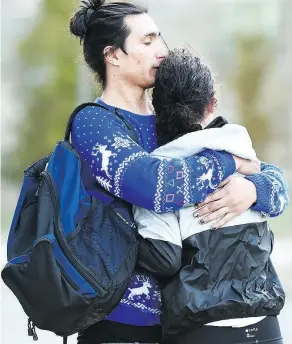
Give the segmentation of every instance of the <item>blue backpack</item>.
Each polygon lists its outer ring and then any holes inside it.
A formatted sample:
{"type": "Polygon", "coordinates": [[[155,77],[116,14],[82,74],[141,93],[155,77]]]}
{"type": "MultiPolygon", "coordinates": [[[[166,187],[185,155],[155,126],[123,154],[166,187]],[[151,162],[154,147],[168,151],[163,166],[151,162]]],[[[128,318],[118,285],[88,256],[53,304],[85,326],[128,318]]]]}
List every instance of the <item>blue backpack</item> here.
{"type": "MultiPolygon", "coordinates": [[[[2,278],[18,299],[28,317],[28,334],[37,340],[35,327],[53,332],[58,335],[64,337],[64,343],[67,343],[67,336],[76,333],[105,318],[117,305],[125,292],[136,264],[138,242],[137,231],[133,218],[131,205],[120,199],[112,197],[113,201],[109,205],[92,197],[86,192],[81,179],[81,162],[78,154],[69,141],[73,119],[78,112],[87,106],[102,106],[95,103],[87,103],[81,105],[74,110],[67,124],[65,139],[57,142],[54,152],[29,166],[24,173],[24,179],[8,238],[7,250],[8,262],[2,272],[2,278]]],[[[131,137],[137,142],[136,134],[116,109],[116,114],[128,129],[131,137]]],[[[102,188],[97,183],[96,188],[102,188]]]]}

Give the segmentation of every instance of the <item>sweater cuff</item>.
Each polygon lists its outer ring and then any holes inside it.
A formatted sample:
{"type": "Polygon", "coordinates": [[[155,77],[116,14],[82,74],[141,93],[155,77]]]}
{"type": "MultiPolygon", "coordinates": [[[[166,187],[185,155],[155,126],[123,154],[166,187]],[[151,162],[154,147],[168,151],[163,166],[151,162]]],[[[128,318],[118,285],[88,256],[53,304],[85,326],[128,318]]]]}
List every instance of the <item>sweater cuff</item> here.
{"type": "Polygon", "coordinates": [[[255,185],[256,189],[257,198],[256,202],[252,205],[250,209],[260,212],[269,213],[270,209],[268,208],[267,207],[267,202],[269,199],[269,183],[266,183],[266,180],[262,175],[258,174],[253,174],[255,175],[246,176],[245,178],[250,181],[255,185]]]}
{"type": "Polygon", "coordinates": [[[232,155],[233,154],[228,153],[224,151],[220,151],[215,153],[216,157],[218,160],[220,166],[222,167],[223,177],[221,181],[224,181],[226,178],[235,173],[236,169],[236,166],[235,161],[232,155]]]}

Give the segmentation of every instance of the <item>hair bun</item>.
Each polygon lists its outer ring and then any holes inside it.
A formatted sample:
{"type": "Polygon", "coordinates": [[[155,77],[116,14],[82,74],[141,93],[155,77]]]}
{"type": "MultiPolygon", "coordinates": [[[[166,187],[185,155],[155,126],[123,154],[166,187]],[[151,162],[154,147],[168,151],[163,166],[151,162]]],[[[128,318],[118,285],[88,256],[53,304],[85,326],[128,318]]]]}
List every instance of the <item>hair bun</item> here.
{"type": "Polygon", "coordinates": [[[72,34],[83,39],[84,39],[86,33],[90,24],[90,20],[93,14],[94,14],[99,10],[102,5],[104,5],[105,0],[89,0],[85,1],[83,0],[81,5],[79,9],[70,20],[70,30],[72,34]]]}

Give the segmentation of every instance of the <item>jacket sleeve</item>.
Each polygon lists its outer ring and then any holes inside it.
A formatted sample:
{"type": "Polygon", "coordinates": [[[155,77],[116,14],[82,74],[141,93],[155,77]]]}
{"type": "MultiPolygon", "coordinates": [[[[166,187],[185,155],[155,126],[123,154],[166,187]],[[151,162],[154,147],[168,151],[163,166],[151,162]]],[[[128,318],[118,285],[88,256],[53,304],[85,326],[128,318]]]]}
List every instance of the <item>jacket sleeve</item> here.
{"type": "Polygon", "coordinates": [[[280,215],[287,207],[289,203],[289,194],[288,185],[284,178],[283,174],[281,170],[275,166],[270,164],[262,163],[261,166],[261,173],[245,177],[249,180],[255,184],[257,192],[257,202],[253,205],[251,209],[257,211],[261,212],[264,216],[275,217],[280,215]]]}
{"type": "Polygon", "coordinates": [[[143,208],[133,206],[133,212],[135,221],[138,227],[138,232],[140,236],[137,264],[145,269],[161,277],[170,277],[176,274],[181,269],[182,245],[180,229],[177,216],[173,213],[159,214],[143,208]]]}
{"type": "Polygon", "coordinates": [[[127,129],[121,120],[106,110],[94,107],[87,107],[77,114],[73,122],[72,131],[72,141],[82,160],[90,166],[93,175],[100,184],[111,193],[133,204],[161,213],[174,211],[181,208],[185,205],[203,201],[207,195],[213,192],[223,180],[235,172],[235,161],[230,153],[207,150],[197,155],[184,159],[174,159],[153,157],[132,140],[127,129]]]}

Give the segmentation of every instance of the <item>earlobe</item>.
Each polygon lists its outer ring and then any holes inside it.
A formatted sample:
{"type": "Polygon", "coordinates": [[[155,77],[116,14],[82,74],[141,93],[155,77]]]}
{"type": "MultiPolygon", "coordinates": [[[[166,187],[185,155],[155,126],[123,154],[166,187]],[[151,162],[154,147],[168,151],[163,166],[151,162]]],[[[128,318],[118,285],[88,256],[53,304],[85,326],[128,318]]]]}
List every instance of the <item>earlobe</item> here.
{"type": "Polygon", "coordinates": [[[106,61],[111,64],[117,66],[119,65],[119,58],[117,52],[117,50],[114,50],[112,46],[106,46],[104,50],[104,56],[106,61]]]}
{"type": "Polygon", "coordinates": [[[207,106],[207,113],[209,114],[213,114],[214,112],[214,104],[213,103],[209,103],[207,106]]]}
{"type": "Polygon", "coordinates": [[[217,99],[216,98],[212,98],[211,102],[207,105],[207,112],[210,113],[214,113],[214,109],[217,103],[217,99]]]}

